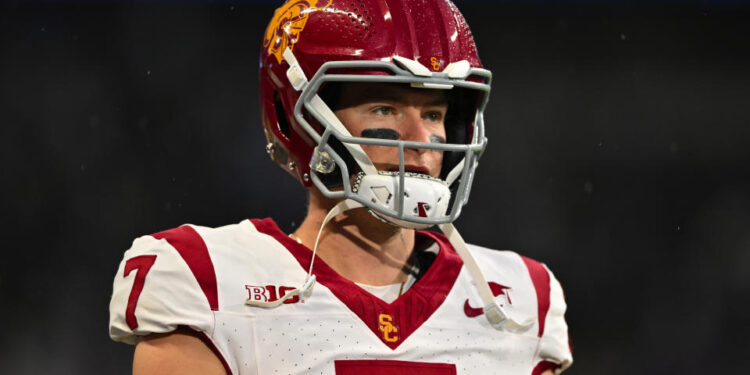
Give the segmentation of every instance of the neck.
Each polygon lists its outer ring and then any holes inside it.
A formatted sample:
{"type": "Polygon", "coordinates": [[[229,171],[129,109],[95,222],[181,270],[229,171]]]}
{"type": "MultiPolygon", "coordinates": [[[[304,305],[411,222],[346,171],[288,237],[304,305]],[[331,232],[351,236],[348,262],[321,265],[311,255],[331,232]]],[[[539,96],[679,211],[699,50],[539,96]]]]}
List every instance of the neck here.
{"type": "MultiPolygon", "coordinates": [[[[410,261],[414,246],[414,230],[399,228],[383,222],[362,208],[357,208],[345,212],[335,217],[323,228],[317,250],[317,255],[338,273],[351,281],[369,285],[386,285],[405,281],[411,268],[410,261]]],[[[315,189],[311,189],[308,214],[295,234],[307,247],[312,249],[324,218],[331,208],[338,202],[328,199],[315,189]]]]}

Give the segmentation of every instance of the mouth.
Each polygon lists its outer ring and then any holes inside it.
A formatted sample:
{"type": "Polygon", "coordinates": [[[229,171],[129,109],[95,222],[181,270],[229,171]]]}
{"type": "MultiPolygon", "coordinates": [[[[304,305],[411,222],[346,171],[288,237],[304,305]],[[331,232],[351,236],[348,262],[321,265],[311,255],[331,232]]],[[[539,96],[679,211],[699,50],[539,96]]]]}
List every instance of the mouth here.
{"type": "MultiPolygon", "coordinates": [[[[404,167],[404,171],[407,172],[419,174],[430,175],[430,173],[429,169],[425,166],[409,165],[405,165],[404,167]]],[[[396,166],[395,167],[391,167],[387,169],[388,171],[393,172],[398,172],[400,167],[396,166]]]]}

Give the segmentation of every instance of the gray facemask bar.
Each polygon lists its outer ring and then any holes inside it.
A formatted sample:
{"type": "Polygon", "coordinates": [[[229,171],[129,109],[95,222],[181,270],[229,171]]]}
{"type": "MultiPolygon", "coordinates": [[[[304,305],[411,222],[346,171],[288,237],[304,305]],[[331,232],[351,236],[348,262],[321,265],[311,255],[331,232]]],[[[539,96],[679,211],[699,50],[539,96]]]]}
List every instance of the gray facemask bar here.
{"type": "Polygon", "coordinates": [[[434,72],[431,77],[416,76],[390,62],[378,61],[341,61],[325,63],[304,88],[294,110],[295,118],[313,140],[318,141],[318,147],[311,160],[311,179],[318,189],[327,197],[333,199],[345,198],[353,200],[377,212],[402,220],[431,225],[452,222],[460,215],[462,207],[468,202],[474,172],[487,141],[484,135],[483,113],[489,99],[491,73],[486,69],[471,68],[466,76],[459,79],[450,78],[446,73],[434,72]],[[427,89],[449,89],[455,87],[462,87],[485,92],[475,115],[472,140],[469,144],[446,144],[353,137],[348,132],[344,134],[330,126],[324,114],[317,110],[313,102],[323,102],[316,93],[325,82],[358,82],[403,83],[427,89]],[[444,151],[463,152],[465,156],[449,174],[448,185],[461,176],[450,213],[441,217],[427,218],[409,215],[403,211],[405,170],[404,148],[444,151]],[[350,180],[350,173],[344,160],[328,144],[331,134],[351,150],[353,145],[371,145],[397,147],[399,155],[399,182],[396,194],[396,210],[376,207],[352,191],[350,180]],[[321,180],[315,167],[321,152],[327,152],[341,171],[343,191],[331,191],[321,180]],[[380,71],[391,71],[392,75],[326,74],[330,69],[368,69],[380,71]],[[305,118],[302,113],[303,106],[325,129],[322,135],[318,134],[305,118]],[[483,77],[484,83],[464,81],[464,77],[483,77]]]}

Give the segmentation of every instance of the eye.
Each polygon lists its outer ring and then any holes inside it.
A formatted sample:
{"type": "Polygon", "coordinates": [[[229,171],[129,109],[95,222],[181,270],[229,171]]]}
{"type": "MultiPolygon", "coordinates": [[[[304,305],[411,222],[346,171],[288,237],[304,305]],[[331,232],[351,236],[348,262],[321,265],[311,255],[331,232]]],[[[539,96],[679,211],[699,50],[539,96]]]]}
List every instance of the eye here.
{"type": "Polygon", "coordinates": [[[427,112],[424,116],[424,120],[425,119],[432,122],[438,122],[442,121],[444,116],[442,112],[438,111],[429,111],[431,112],[427,112]]]}
{"type": "Polygon", "coordinates": [[[389,106],[379,106],[371,110],[371,112],[377,115],[384,116],[388,116],[393,114],[394,110],[394,108],[389,106]]]}

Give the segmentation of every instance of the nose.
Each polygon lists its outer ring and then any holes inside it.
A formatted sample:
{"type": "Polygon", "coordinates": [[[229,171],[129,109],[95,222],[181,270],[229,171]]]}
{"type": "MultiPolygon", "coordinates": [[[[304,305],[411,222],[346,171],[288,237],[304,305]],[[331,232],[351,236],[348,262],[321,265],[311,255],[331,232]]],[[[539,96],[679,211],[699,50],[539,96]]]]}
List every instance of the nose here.
{"type": "Polygon", "coordinates": [[[407,141],[424,142],[430,142],[430,132],[424,124],[425,119],[423,117],[421,108],[410,106],[405,111],[402,123],[402,139],[407,141]]]}

